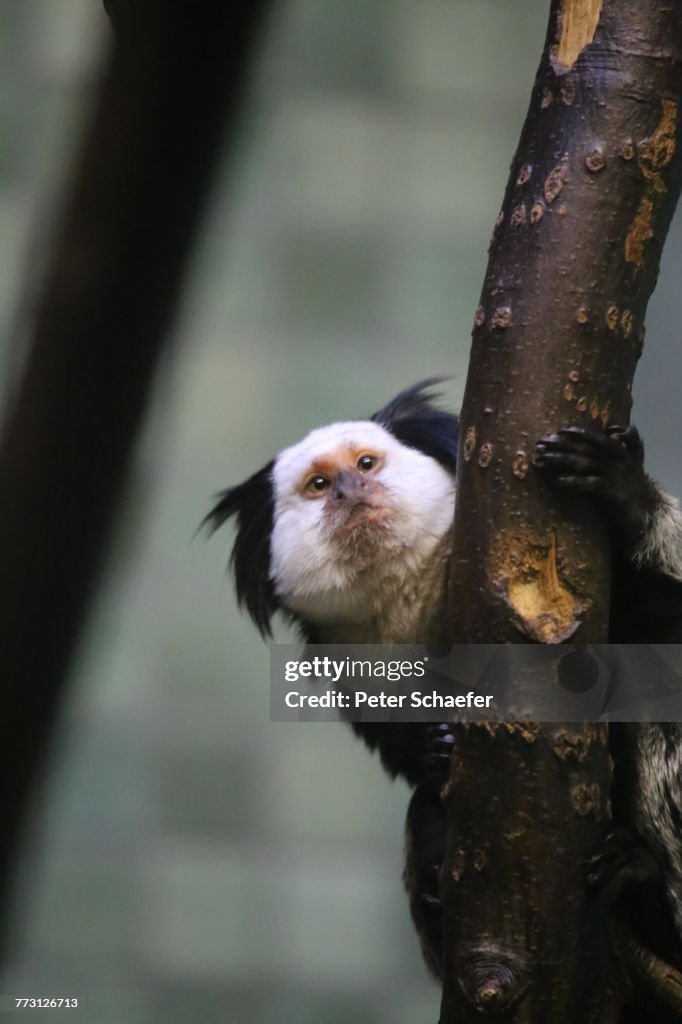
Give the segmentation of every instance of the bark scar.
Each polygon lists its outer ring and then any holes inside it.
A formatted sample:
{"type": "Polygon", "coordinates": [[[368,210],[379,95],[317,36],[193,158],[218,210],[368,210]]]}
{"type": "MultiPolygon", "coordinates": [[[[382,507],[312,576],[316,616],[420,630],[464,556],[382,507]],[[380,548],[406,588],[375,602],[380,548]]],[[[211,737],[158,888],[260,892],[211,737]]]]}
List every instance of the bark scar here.
{"type": "Polygon", "coordinates": [[[662,172],[671,163],[676,147],[675,133],[677,125],[678,111],[677,104],[672,99],[664,97],[661,101],[662,109],[661,120],[652,135],[642,141],[637,150],[638,165],[645,180],[644,190],[636,212],[625,239],[625,259],[639,268],[643,267],[647,242],[654,237],[653,223],[658,199],[666,195],[668,190],[662,172]]]}
{"type": "Polygon", "coordinates": [[[560,13],[560,40],[552,55],[554,68],[557,73],[564,73],[571,69],[585,47],[593,41],[602,9],[602,0],[563,0],[560,13]]]}
{"type": "Polygon", "coordinates": [[[578,629],[583,608],[576,597],[560,580],[557,564],[557,543],[556,532],[552,530],[547,541],[540,541],[534,536],[503,531],[498,536],[492,550],[488,565],[488,573],[495,591],[505,602],[512,612],[517,626],[533,640],[544,643],[562,643],[578,629]]]}

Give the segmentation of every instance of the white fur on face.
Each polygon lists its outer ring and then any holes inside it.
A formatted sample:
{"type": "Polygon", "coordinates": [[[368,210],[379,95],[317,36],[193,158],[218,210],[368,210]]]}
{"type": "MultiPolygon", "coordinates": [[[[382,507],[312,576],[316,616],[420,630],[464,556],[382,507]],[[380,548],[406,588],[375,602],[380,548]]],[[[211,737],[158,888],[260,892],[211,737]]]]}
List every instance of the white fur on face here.
{"type": "Polygon", "coordinates": [[[313,431],[299,443],[283,451],[276,459],[273,471],[275,505],[271,549],[271,576],[277,593],[287,607],[314,622],[361,618],[371,596],[389,574],[394,583],[418,572],[452,524],[454,505],[454,479],[433,459],[400,443],[384,428],[370,421],[336,423],[313,431]],[[329,494],[312,498],[303,490],[303,481],[322,464],[351,468],[359,450],[379,454],[382,463],[372,474],[375,507],[381,505],[376,521],[368,522],[349,540],[348,531],[336,528],[329,494]]]}

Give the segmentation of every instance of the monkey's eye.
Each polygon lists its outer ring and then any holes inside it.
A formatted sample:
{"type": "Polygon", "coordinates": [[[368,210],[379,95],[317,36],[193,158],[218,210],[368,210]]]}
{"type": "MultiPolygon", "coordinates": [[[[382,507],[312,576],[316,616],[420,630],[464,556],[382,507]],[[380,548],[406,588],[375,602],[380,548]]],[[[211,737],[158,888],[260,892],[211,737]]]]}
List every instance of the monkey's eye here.
{"type": "Polygon", "coordinates": [[[328,488],[330,481],[325,477],[321,475],[316,475],[311,477],[306,484],[305,488],[308,493],[314,494],[323,492],[328,488]]]}
{"type": "Polygon", "coordinates": [[[373,455],[366,454],[359,457],[356,464],[357,468],[363,472],[367,472],[375,468],[379,461],[377,457],[373,455]]]}

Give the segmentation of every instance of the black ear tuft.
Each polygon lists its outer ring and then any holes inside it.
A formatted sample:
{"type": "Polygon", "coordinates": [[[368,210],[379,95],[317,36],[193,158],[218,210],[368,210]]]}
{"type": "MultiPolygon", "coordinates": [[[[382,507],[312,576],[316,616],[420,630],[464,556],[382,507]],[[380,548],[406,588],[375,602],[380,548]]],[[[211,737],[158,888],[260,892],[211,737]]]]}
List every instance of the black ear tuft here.
{"type": "Polygon", "coordinates": [[[231,554],[230,565],[234,574],[238,602],[245,607],[263,636],[271,635],[271,619],[279,605],[270,576],[270,548],[273,525],[274,499],[271,475],[274,461],[272,461],[240,485],[227,489],[219,495],[220,500],[204,520],[201,526],[208,526],[211,535],[233,515],[237,516],[237,532],[231,554]]]}
{"type": "Polygon", "coordinates": [[[384,407],[371,417],[373,421],[384,427],[403,444],[416,449],[436,460],[451,474],[455,475],[458,433],[458,416],[436,408],[433,403],[436,397],[429,390],[446,378],[436,377],[427,379],[401,392],[384,407]]]}

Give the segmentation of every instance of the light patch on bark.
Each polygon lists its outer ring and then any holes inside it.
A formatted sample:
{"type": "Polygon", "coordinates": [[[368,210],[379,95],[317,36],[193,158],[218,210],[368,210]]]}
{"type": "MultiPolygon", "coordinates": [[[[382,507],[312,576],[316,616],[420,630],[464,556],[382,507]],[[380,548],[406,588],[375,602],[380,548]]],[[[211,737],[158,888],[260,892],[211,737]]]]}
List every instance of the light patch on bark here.
{"type": "Polygon", "coordinates": [[[595,817],[601,812],[601,787],[596,783],[587,783],[580,781],[571,785],[570,794],[571,803],[576,812],[581,816],[590,816],[595,817]]]}
{"type": "Polygon", "coordinates": [[[569,727],[559,726],[552,738],[552,750],[563,761],[570,761],[574,760],[581,763],[586,760],[591,751],[593,744],[601,742],[605,734],[602,726],[598,724],[589,722],[569,727]]]}
{"type": "Polygon", "coordinates": [[[646,244],[654,235],[652,226],[653,204],[649,198],[642,198],[625,240],[625,258],[627,262],[634,263],[639,267],[643,266],[646,244]]]}
{"type": "Polygon", "coordinates": [[[661,119],[655,130],[650,137],[642,141],[638,148],[638,164],[645,178],[650,181],[653,189],[657,192],[663,194],[667,193],[667,187],[663,179],[662,171],[672,160],[675,150],[675,137],[678,111],[677,104],[672,99],[664,97],[661,101],[662,113],[661,119]]]}
{"type": "Polygon", "coordinates": [[[638,164],[645,180],[645,189],[625,239],[625,260],[640,268],[644,265],[647,242],[654,236],[653,222],[659,198],[666,195],[667,189],[662,172],[670,163],[674,155],[676,142],[675,137],[678,114],[677,104],[671,99],[663,97],[661,101],[662,109],[661,119],[651,136],[642,141],[637,149],[638,164]]]}
{"type": "Polygon", "coordinates": [[[576,597],[560,580],[557,567],[557,546],[556,535],[553,530],[547,542],[540,542],[534,537],[516,534],[511,536],[505,531],[499,535],[491,553],[489,572],[495,591],[502,597],[510,608],[521,631],[533,640],[543,643],[560,643],[569,638],[579,626],[581,607],[576,597]]]}
{"type": "Polygon", "coordinates": [[[602,8],[602,0],[563,0],[560,13],[560,36],[558,44],[553,53],[553,63],[558,73],[565,72],[572,68],[583,49],[593,41],[602,8]]]}

